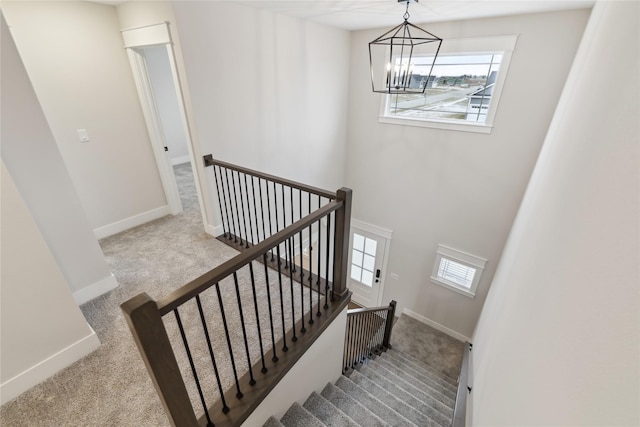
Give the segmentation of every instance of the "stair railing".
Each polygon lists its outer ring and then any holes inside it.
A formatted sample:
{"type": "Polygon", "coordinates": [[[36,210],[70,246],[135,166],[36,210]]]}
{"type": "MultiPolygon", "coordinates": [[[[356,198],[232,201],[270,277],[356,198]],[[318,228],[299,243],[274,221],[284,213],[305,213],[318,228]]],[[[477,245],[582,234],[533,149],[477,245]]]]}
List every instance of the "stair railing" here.
{"type": "Polygon", "coordinates": [[[371,358],[390,348],[391,348],[390,339],[395,315],[396,301],[391,301],[389,306],[384,307],[353,309],[347,311],[347,328],[345,338],[345,347],[343,359],[343,373],[347,374],[352,370],[365,363],[371,358]]]}
{"type": "MultiPolygon", "coordinates": [[[[132,298],[121,305],[137,346],[171,423],[177,426],[206,425],[240,425],[322,332],[348,304],[351,296],[346,286],[346,275],[351,202],[351,190],[342,188],[334,194],[324,191],[318,195],[329,200],[301,218],[280,221],[272,234],[264,234],[259,238],[248,228],[238,229],[245,251],[157,301],[143,293],[132,298]],[[294,280],[297,276],[287,273],[295,264],[294,240],[304,231],[320,230],[322,222],[330,220],[334,216],[333,239],[327,238],[324,245],[316,245],[326,263],[317,262],[315,270],[310,264],[308,276],[317,282],[317,287],[294,280]],[[246,240],[252,243],[246,248],[246,240]]],[[[249,173],[241,168],[218,162],[216,173],[231,170],[247,178],[249,173]]],[[[284,194],[300,187],[277,178],[278,188],[284,194]]],[[[237,209],[229,218],[242,219],[242,213],[237,209]]],[[[243,187],[246,202],[246,189],[257,190],[257,186],[243,187]]]]}

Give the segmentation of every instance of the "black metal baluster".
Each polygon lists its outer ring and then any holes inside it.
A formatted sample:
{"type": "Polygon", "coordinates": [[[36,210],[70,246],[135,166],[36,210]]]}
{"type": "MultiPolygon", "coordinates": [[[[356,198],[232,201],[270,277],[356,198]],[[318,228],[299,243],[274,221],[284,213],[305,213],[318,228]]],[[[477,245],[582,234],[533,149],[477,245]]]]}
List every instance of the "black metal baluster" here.
{"type": "Polygon", "coordinates": [[[263,255],[263,262],[265,273],[265,279],[267,295],[268,304],[269,312],[269,319],[270,323],[271,335],[273,354],[272,360],[274,363],[278,361],[278,358],[276,352],[275,338],[273,321],[272,308],[268,270],[268,265],[267,267],[268,262],[266,252],[263,255]]]}
{"type": "MultiPolygon", "coordinates": [[[[223,195],[221,195],[219,182],[218,181],[218,176],[216,168],[216,165],[213,165],[213,168],[216,185],[216,188],[221,216],[222,223],[223,227],[224,237],[228,237],[228,217],[225,221],[225,217],[226,211],[225,213],[222,207],[222,199],[223,195]]],[[[225,198],[225,207],[226,205],[226,196],[225,198]]]]}
{"type": "MultiPolygon", "coordinates": [[[[336,247],[335,249],[336,241],[337,241],[336,237],[337,229],[336,231],[335,221],[334,221],[333,230],[332,236],[333,234],[334,255],[332,265],[332,278],[331,301],[334,302],[335,300],[335,292],[334,294],[335,286],[335,276],[336,258],[335,253],[336,247]]],[[[335,218],[335,211],[333,212],[334,216],[334,220],[335,218]]]]}
{"type": "Polygon", "coordinates": [[[199,379],[193,359],[182,323],[179,313],[177,308],[173,310],[175,315],[178,326],[186,352],[190,365],[196,385],[198,392],[204,411],[207,421],[207,426],[213,426],[213,423],[210,418],[208,411],[208,407],[206,403],[199,379]]]}
{"type": "Polygon", "coordinates": [[[245,348],[247,359],[250,378],[249,385],[254,386],[256,382],[253,375],[252,366],[249,349],[244,318],[242,307],[242,304],[237,276],[237,272],[234,272],[233,275],[236,293],[240,318],[245,348]]]}
{"type": "MultiPolygon", "coordinates": [[[[314,324],[313,315],[313,301],[312,270],[313,259],[312,246],[312,224],[310,224],[309,227],[309,275],[308,279],[310,292],[309,293],[309,300],[310,304],[309,319],[308,324],[314,324]]],[[[311,194],[309,191],[308,196],[308,213],[310,216],[311,210],[311,194]]]]}
{"type": "Polygon", "coordinates": [[[261,330],[259,312],[258,308],[257,295],[256,291],[254,274],[252,260],[249,264],[249,268],[252,288],[254,303],[255,312],[257,329],[259,341],[261,359],[262,367],[261,372],[265,374],[268,370],[266,367],[264,356],[264,351],[263,347],[261,330]]]}
{"type": "Polygon", "coordinates": [[[231,363],[235,381],[237,391],[236,396],[239,400],[243,397],[243,393],[241,391],[238,379],[236,366],[229,332],[222,300],[219,283],[215,283],[216,291],[219,304],[220,311],[223,322],[224,329],[228,346],[230,358],[231,363]]]}
{"type": "Polygon", "coordinates": [[[264,213],[264,207],[262,191],[261,178],[258,177],[259,196],[260,200],[260,206],[262,222],[263,236],[263,240],[266,240],[267,236],[266,235],[266,225],[264,213]]]}
{"type": "Polygon", "coordinates": [[[276,248],[278,261],[277,265],[278,269],[278,275],[280,295],[280,302],[281,314],[283,337],[283,347],[282,349],[284,353],[288,351],[286,340],[286,332],[284,312],[284,302],[282,282],[282,278],[280,258],[281,257],[280,252],[280,245],[277,245],[276,248]]]}
{"type": "MultiPolygon", "coordinates": [[[[268,213],[269,226],[270,236],[274,235],[273,230],[273,224],[271,220],[271,207],[269,189],[269,181],[265,180],[266,192],[267,197],[268,213]]],[[[274,261],[274,257],[273,248],[271,250],[271,261],[274,261]]]]}
{"type": "MultiPolygon", "coordinates": [[[[283,217],[283,228],[287,228],[286,215],[286,202],[284,185],[281,185],[282,197],[282,205],[283,209],[282,213],[283,217]]],[[[286,255],[288,252],[288,239],[284,241],[285,257],[285,269],[289,269],[288,260],[286,255]]],[[[291,218],[291,222],[293,222],[293,218],[291,218]]]]}
{"type": "MultiPolygon", "coordinates": [[[[245,190],[245,194],[247,205],[247,214],[249,218],[248,225],[249,227],[249,231],[247,240],[250,240],[252,245],[255,244],[253,237],[253,232],[251,214],[249,195],[249,190],[247,180],[247,175],[245,172],[244,176],[245,190]]],[[[248,248],[249,246],[248,241],[246,247],[248,248]]]]}
{"type": "Polygon", "coordinates": [[[235,173],[232,169],[231,174],[231,179],[233,186],[234,200],[236,211],[236,217],[238,228],[238,236],[240,240],[240,245],[243,245],[243,231],[241,221],[241,212],[238,207],[238,192],[236,186],[235,173]]]}
{"type": "Polygon", "coordinates": [[[328,309],[329,307],[328,303],[329,299],[329,275],[330,249],[331,248],[330,241],[331,215],[330,212],[326,217],[327,221],[326,238],[326,254],[325,277],[325,300],[324,309],[328,309]]]}
{"type": "Polygon", "coordinates": [[[221,411],[225,414],[229,412],[229,408],[226,402],[224,395],[224,390],[223,390],[217,365],[210,337],[206,323],[205,317],[199,295],[196,295],[196,300],[207,344],[215,375],[217,384],[223,407],[221,411]]]}
{"type": "MultiPolygon", "coordinates": [[[[291,264],[291,271],[292,273],[296,272],[296,267],[294,254],[295,242],[295,236],[294,234],[290,243],[291,253],[290,266],[291,264]]],[[[293,191],[293,187],[290,186],[290,201],[291,215],[291,219],[292,223],[295,221],[294,216],[294,206],[293,191]]]]}
{"type": "Polygon", "coordinates": [[[255,223],[256,237],[256,241],[259,242],[261,241],[259,233],[258,219],[257,206],[257,201],[255,191],[255,185],[254,176],[251,176],[251,184],[253,201],[254,213],[255,223]]]}
{"type": "MultiPolygon", "coordinates": [[[[300,256],[300,283],[302,284],[304,280],[304,268],[303,257],[304,253],[303,250],[303,237],[302,230],[300,230],[299,234],[300,256]]],[[[302,218],[302,191],[303,190],[299,189],[299,214],[301,220],[302,218]]],[[[304,307],[302,311],[304,319],[304,307]]],[[[304,324],[303,327],[304,329],[304,324]]]]}
{"type": "Polygon", "coordinates": [[[233,237],[234,242],[238,243],[237,242],[238,231],[236,227],[236,223],[234,217],[233,204],[231,198],[231,188],[229,185],[229,171],[226,167],[225,170],[225,180],[227,188],[229,195],[229,203],[231,211],[231,217],[233,233],[234,239],[233,237]]]}
{"type": "MultiPolygon", "coordinates": [[[[290,277],[291,305],[292,313],[291,311],[292,323],[292,327],[293,335],[291,340],[294,342],[298,339],[296,335],[295,322],[296,324],[295,315],[294,288],[293,273],[291,270],[289,276],[290,277]]],[[[289,249],[286,255],[289,257],[290,265],[293,265],[292,255],[293,249],[291,242],[289,237],[289,249]]]]}
{"type": "Polygon", "coordinates": [[[321,223],[322,222],[318,221],[318,232],[317,255],[318,253],[317,262],[317,272],[316,270],[317,278],[316,282],[317,286],[317,296],[318,300],[316,316],[318,317],[322,315],[320,302],[321,300],[320,276],[321,264],[320,266],[321,258],[321,223]]]}
{"type": "MultiPolygon", "coordinates": [[[[244,202],[242,188],[242,182],[240,178],[240,172],[236,172],[237,176],[237,180],[240,193],[240,203],[242,208],[243,209],[239,211],[241,215],[242,221],[242,227],[240,228],[241,232],[241,246],[242,244],[242,239],[244,238],[246,244],[246,248],[249,248],[249,243],[247,234],[247,230],[245,212],[244,202]],[[244,229],[244,237],[242,237],[242,232],[244,229]]],[[[235,180],[234,178],[234,192],[235,190],[235,180]]],[[[232,171],[232,179],[234,175],[232,171]]],[[[236,201],[237,204],[237,198],[236,201]]]]}

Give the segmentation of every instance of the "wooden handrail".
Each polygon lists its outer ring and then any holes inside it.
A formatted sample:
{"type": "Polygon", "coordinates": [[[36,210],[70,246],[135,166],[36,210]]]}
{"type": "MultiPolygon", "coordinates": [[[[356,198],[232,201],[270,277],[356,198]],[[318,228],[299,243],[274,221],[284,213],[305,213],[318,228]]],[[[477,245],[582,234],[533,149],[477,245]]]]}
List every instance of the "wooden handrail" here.
{"type": "Polygon", "coordinates": [[[327,198],[332,200],[336,200],[336,194],[316,187],[307,185],[283,178],[239,166],[214,159],[210,154],[203,157],[205,167],[215,165],[219,166],[242,173],[250,175],[304,191],[327,198]]]}
{"type": "MultiPolygon", "coordinates": [[[[340,200],[335,200],[324,206],[245,251],[162,298],[158,302],[158,308],[161,315],[165,315],[189,300],[232,274],[250,262],[255,260],[292,236],[334,211],[341,212],[344,202],[340,200]]],[[[334,287],[340,284],[335,277],[334,282],[334,287]]],[[[346,280],[342,282],[344,290],[346,280]]]]}

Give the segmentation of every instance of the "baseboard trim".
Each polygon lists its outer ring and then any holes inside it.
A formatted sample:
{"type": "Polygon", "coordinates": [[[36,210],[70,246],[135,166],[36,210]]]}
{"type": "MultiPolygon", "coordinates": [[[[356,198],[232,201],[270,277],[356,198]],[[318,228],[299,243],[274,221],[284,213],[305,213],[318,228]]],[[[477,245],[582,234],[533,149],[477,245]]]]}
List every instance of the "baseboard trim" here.
{"type": "Polygon", "coordinates": [[[206,224],[205,227],[205,231],[209,234],[215,237],[217,237],[223,234],[224,232],[222,225],[216,226],[214,226],[210,224],[206,224]]]}
{"type": "Polygon", "coordinates": [[[119,285],[113,274],[112,273],[107,277],[83,288],[73,293],[73,297],[78,305],[81,305],[110,291],[117,288],[119,285]]]}
{"type": "Polygon", "coordinates": [[[460,341],[465,342],[471,342],[471,339],[453,330],[430,319],[426,317],[412,311],[404,307],[403,313],[412,318],[450,336],[460,341]]]}
{"type": "Polygon", "coordinates": [[[87,336],[56,353],[0,385],[0,406],[11,400],[75,362],[94,351],[100,346],[100,342],[94,330],[88,325],[87,325],[91,333],[87,336]]]}
{"type": "Polygon", "coordinates": [[[172,157],[171,162],[172,166],[173,166],[190,162],[190,159],[188,155],[187,155],[179,157],[173,158],[172,157]]]}
{"type": "Polygon", "coordinates": [[[94,234],[98,240],[124,231],[162,217],[171,214],[171,210],[168,204],[159,208],[153,209],[142,213],[116,222],[105,226],[94,229],[94,234]]]}

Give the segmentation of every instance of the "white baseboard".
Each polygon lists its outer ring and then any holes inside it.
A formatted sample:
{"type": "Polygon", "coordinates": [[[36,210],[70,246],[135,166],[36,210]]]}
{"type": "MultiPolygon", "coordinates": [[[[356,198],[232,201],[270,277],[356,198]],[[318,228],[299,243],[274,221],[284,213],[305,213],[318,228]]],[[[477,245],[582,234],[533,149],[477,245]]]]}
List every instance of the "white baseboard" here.
{"type": "Polygon", "coordinates": [[[190,159],[188,155],[183,156],[174,158],[171,159],[171,163],[173,166],[190,162],[190,159]]]}
{"type": "Polygon", "coordinates": [[[98,240],[121,232],[137,226],[165,216],[171,214],[171,210],[168,204],[166,205],[128,218],[127,218],[105,226],[94,229],[94,234],[98,240]]]}
{"type": "Polygon", "coordinates": [[[210,224],[206,224],[205,227],[205,231],[209,234],[215,237],[217,237],[223,234],[224,230],[222,225],[216,226],[214,226],[210,224]]]}
{"type": "Polygon", "coordinates": [[[49,357],[0,385],[0,405],[3,405],[14,398],[85,356],[97,349],[101,344],[95,332],[90,326],[88,326],[91,332],[89,335],[49,357]]]}
{"type": "Polygon", "coordinates": [[[404,307],[403,313],[412,318],[450,336],[460,341],[465,342],[471,342],[471,339],[455,331],[432,320],[426,317],[412,311],[404,307]]]}
{"type": "Polygon", "coordinates": [[[105,278],[74,292],[73,296],[77,304],[81,305],[110,291],[118,287],[119,285],[113,274],[109,274],[111,275],[105,278]]]}

